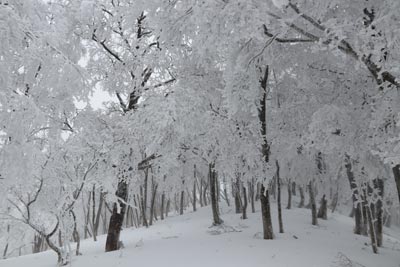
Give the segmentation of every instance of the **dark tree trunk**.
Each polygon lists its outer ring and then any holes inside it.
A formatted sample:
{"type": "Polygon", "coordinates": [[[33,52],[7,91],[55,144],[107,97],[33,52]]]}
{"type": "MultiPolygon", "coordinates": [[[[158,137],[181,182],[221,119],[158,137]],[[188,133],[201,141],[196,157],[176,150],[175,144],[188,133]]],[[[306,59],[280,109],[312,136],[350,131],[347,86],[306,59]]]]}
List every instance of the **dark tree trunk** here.
{"type": "Polygon", "coordinates": [[[214,164],[210,163],[209,166],[209,182],[210,190],[211,202],[213,218],[213,225],[215,226],[219,225],[223,223],[223,220],[220,218],[218,206],[217,194],[216,189],[217,191],[216,184],[216,172],[214,169],[214,164]]]}
{"type": "Polygon", "coordinates": [[[299,188],[300,200],[298,207],[301,208],[305,207],[304,206],[304,203],[305,199],[303,186],[301,185],[302,186],[298,185],[300,186],[297,188],[299,188]]]}
{"type": "Polygon", "coordinates": [[[287,187],[288,191],[288,198],[287,209],[291,209],[292,197],[292,184],[290,179],[289,179],[287,187]]]}
{"type": "Polygon", "coordinates": [[[292,188],[292,195],[295,196],[296,196],[296,182],[292,182],[291,184],[292,188]]]}
{"type": "Polygon", "coordinates": [[[196,209],[196,203],[197,199],[196,184],[197,180],[196,173],[196,165],[194,165],[194,174],[193,189],[193,210],[195,213],[196,209]]]}
{"type": "Polygon", "coordinates": [[[163,192],[161,197],[161,201],[160,216],[161,220],[164,220],[164,214],[165,198],[165,193],[163,192]]]}
{"type": "Polygon", "coordinates": [[[277,190],[278,190],[277,195],[278,216],[279,228],[279,233],[284,233],[282,216],[281,199],[281,188],[280,183],[281,185],[280,178],[280,172],[279,174],[280,168],[278,160],[275,161],[276,165],[276,172],[277,190]]]}
{"type": "MultiPolygon", "coordinates": [[[[265,163],[268,163],[269,159],[270,148],[267,140],[266,133],[267,135],[266,126],[266,116],[267,94],[267,87],[269,71],[269,66],[267,65],[262,76],[260,80],[260,86],[262,90],[262,95],[260,101],[260,107],[258,111],[258,115],[261,126],[261,135],[263,139],[261,146],[261,150],[265,163]]],[[[273,239],[273,230],[272,226],[270,206],[269,193],[268,189],[266,190],[263,184],[261,184],[260,193],[260,198],[262,215],[264,239],[273,239]]],[[[260,68],[261,72],[262,70],[261,66],[260,68]]]]}
{"type": "Polygon", "coordinates": [[[127,183],[125,179],[121,179],[118,183],[116,196],[124,201],[119,200],[114,204],[110,220],[107,237],[105,250],[106,252],[118,250],[120,247],[120,243],[119,239],[125,213],[126,207],[125,203],[127,199],[128,187],[127,183]]]}
{"type": "Polygon", "coordinates": [[[94,241],[97,241],[97,236],[95,234],[95,228],[96,210],[96,195],[95,191],[96,189],[95,184],[93,184],[92,193],[92,219],[91,223],[92,227],[93,237],[94,241]]]}
{"type": "Polygon", "coordinates": [[[400,164],[398,164],[392,168],[397,189],[398,197],[400,202],[400,164]]]}
{"type": "Polygon", "coordinates": [[[199,186],[199,198],[200,206],[202,207],[204,206],[203,199],[203,179],[200,179],[199,186]]]}
{"type": "Polygon", "coordinates": [[[318,211],[318,215],[317,217],[322,219],[327,220],[327,202],[325,194],[324,194],[322,198],[320,203],[320,207],[318,211]]]}
{"type": "Polygon", "coordinates": [[[180,207],[179,214],[182,215],[183,215],[184,207],[184,190],[182,190],[180,196],[180,207]]]}
{"type": "Polygon", "coordinates": [[[170,210],[170,199],[168,198],[166,206],[165,215],[165,217],[168,217],[168,214],[170,210]]]}
{"type": "Polygon", "coordinates": [[[350,157],[347,154],[345,157],[345,166],[347,175],[352,193],[352,198],[354,210],[355,224],[354,233],[360,235],[362,232],[362,217],[361,206],[359,202],[358,203],[359,195],[358,188],[355,179],[354,174],[352,170],[352,165],[350,157]]]}
{"type": "Polygon", "coordinates": [[[317,210],[315,198],[313,186],[312,182],[310,181],[309,185],[308,185],[310,200],[311,209],[312,213],[312,225],[316,225],[318,224],[317,219],[317,210]]]}
{"type": "Polygon", "coordinates": [[[243,219],[247,219],[247,203],[248,205],[247,196],[246,188],[243,184],[242,186],[243,198],[242,210],[242,214],[241,218],[243,219]]]}
{"type": "Polygon", "coordinates": [[[269,194],[268,190],[265,190],[265,188],[261,183],[260,190],[260,196],[261,210],[263,225],[263,237],[268,240],[273,239],[273,232],[271,216],[270,205],[269,194]]]}
{"type": "Polygon", "coordinates": [[[240,179],[238,175],[237,174],[236,180],[233,186],[234,197],[235,199],[235,210],[237,214],[240,214],[242,211],[241,201],[240,190],[240,179]]]}

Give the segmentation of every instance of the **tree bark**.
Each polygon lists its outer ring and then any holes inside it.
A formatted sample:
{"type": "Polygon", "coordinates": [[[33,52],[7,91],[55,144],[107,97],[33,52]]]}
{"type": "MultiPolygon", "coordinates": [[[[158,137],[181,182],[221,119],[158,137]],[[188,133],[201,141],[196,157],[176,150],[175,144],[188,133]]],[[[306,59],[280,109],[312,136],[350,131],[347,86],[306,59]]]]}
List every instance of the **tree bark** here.
{"type": "Polygon", "coordinates": [[[240,218],[245,219],[247,219],[247,203],[248,205],[247,196],[246,188],[243,184],[242,186],[243,198],[242,213],[242,217],[240,218]]]}
{"type": "Polygon", "coordinates": [[[358,189],[352,169],[352,165],[350,157],[347,155],[345,155],[345,166],[347,175],[352,193],[352,198],[354,210],[355,224],[354,233],[360,235],[362,232],[362,225],[361,227],[362,221],[362,217],[361,206],[359,202],[359,194],[358,189]]]}
{"type": "Polygon", "coordinates": [[[383,179],[379,178],[377,178],[372,182],[374,183],[374,187],[377,189],[378,193],[378,198],[375,207],[376,220],[376,224],[375,227],[376,231],[377,247],[381,247],[383,243],[383,202],[384,188],[384,184],[383,179]]]}
{"type": "Polygon", "coordinates": [[[263,225],[263,237],[268,240],[273,239],[273,232],[271,216],[269,194],[268,190],[265,190],[265,186],[261,184],[260,189],[260,196],[261,210],[263,225]]]}
{"type": "Polygon", "coordinates": [[[161,201],[160,216],[161,220],[164,220],[164,213],[165,197],[165,193],[163,192],[161,197],[161,201]]]}
{"type": "Polygon", "coordinates": [[[291,189],[292,185],[291,180],[289,179],[287,187],[288,191],[288,198],[287,209],[291,209],[292,195],[292,187],[291,189]]]}
{"type": "Polygon", "coordinates": [[[300,201],[298,206],[299,208],[303,208],[304,207],[304,203],[305,199],[303,186],[301,185],[299,185],[300,201]]]}
{"type": "Polygon", "coordinates": [[[281,196],[280,175],[279,170],[280,172],[280,168],[278,160],[275,161],[276,165],[276,172],[277,190],[277,197],[278,215],[279,229],[279,233],[284,233],[282,217],[281,200],[281,196]]]}
{"type": "Polygon", "coordinates": [[[214,164],[210,162],[209,167],[209,179],[210,193],[212,210],[213,218],[213,225],[215,226],[223,224],[223,220],[220,218],[218,206],[217,194],[216,189],[217,191],[216,184],[216,172],[214,169],[214,164]]]}
{"type": "Polygon", "coordinates": [[[397,190],[399,201],[400,203],[400,164],[398,164],[392,168],[397,189],[397,190]]]}
{"type": "Polygon", "coordinates": [[[128,194],[128,185],[125,179],[122,178],[118,183],[116,195],[119,199],[116,204],[114,203],[109,225],[107,237],[105,250],[106,252],[118,250],[120,247],[120,243],[119,239],[125,213],[126,207],[126,202],[128,194]]]}
{"type": "Polygon", "coordinates": [[[320,207],[318,211],[318,215],[317,217],[322,219],[327,220],[327,202],[325,194],[324,194],[322,198],[320,203],[320,207]]]}
{"type": "Polygon", "coordinates": [[[234,197],[235,199],[235,210],[237,214],[240,214],[242,211],[241,203],[240,188],[240,180],[239,175],[237,175],[236,180],[233,186],[234,197]]]}
{"type": "Polygon", "coordinates": [[[318,224],[317,219],[317,210],[315,198],[313,187],[312,181],[310,181],[308,186],[310,199],[310,202],[312,214],[312,225],[316,225],[318,224]]]}
{"type": "Polygon", "coordinates": [[[193,210],[195,213],[196,209],[196,203],[197,199],[196,184],[197,180],[196,173],[196,165],[194,165],[194,174],[193,189],[193,210]]]}

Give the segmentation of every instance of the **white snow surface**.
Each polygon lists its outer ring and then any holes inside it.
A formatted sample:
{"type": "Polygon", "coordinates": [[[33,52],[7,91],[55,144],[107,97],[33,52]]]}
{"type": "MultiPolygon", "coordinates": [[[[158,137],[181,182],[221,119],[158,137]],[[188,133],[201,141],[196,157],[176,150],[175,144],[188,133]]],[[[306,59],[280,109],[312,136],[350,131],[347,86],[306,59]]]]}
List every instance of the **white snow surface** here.
{"type": "MultiPolygon", "coordinates": [[[[283,209],[283,217],[285,233],[278,234],[276,210],[276,203],[272,203],[273,212],[272,216],[275,236],[275,240],[262,240],[262,224],[259,210],[254,214],[248,209],[248,220],[240,220],[240,214],[235,214],[232,207],[222,207],[222,216],[226,224],[222,227],[211,227],[211,211],[209,207],[202,208],[195,212],[188,211],[182,216],[172,216],[163,221],[157,221],[155,225],[148,228],[130,229],[124,229],[120,235],[125,247],[119,251],[104,253],[105,236],[99,236],[97,243],[90,239],[83,241],[81,245],[82,256],[74,257],[69,266],[80,267],[91,267],[142,266],[147,267],[158,266],[225,267],[259,267],[372,267],[400,267],[400,234],[397,230],[385,229],[384,247],[379,249],[379,255],[372,254],[369,237],[352,234],[353,219],[339,214],[330,214],[327,221],[319,220],[319,226],[311,226],[310,210],[295,208],[289,210],[283,209]]],[[[56,267],[56,257],[54,252],[47,251],[42,253],[34,254],[0,261],[0,267],[56,267]]]]}

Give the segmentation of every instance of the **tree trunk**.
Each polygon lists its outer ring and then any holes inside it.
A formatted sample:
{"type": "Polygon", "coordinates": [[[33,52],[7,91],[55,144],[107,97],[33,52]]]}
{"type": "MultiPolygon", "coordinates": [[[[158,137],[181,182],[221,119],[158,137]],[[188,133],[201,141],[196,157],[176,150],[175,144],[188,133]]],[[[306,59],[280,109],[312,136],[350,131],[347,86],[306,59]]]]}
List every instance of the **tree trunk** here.
{"type": "Polygon", "coordinates": [[[345,155],[345,166],[347,175],[352,193],[352,198],[354,210],[355,224],[354,233],[360,235],[362,232],[362,225],[361,227],[362,221],[362,217],[361,206],[359,202],[358,201],[359,196],[358,189],[352,169],[352,165],[350,157],[347,155],[345,155]]]}
{"type": "Polygon", "coordinates": [[[118,200],[118,203],[114,203],[109,225],[106,243],[105,250],[106,252],[118,250],[120,247],[120,241],[119,239],[125,213],[126,207],[125,203],[127,199],[128,195],[128,185],[125,179],[121,179],[118,183],[116,195],[119,198],[123,200],[118,200]]]}
{"type": "Polygon", "coordinates": [[[184,207],[184,190],[182,190],[180,196],[180,209],[179,214],[182,215],[183,215],[184,207]]]}
{"type": "MultiPolygon", "coordinates": [[[[267,91],[267,87],[269,71],[269,66],[267,65],[262,76],[260,80],[260,86],[262,90],[262,95],[260,101],[260,107],[258,110],[258,115],[261,127],[261,137],[262,135],[261,152],[266,165],[269,161],[269,157],[270,149],[269,145],[267,141],[266,120],[267,91]]],[[[263,227],[264,239],[273,239],[273,232],[272,225],[270,208],[269,191],[264,188],[264,185],[261,184],[260,191],[260,198],[262,215],[263,227]]],[[[262,70],[261,66],[259,70],[262,70]]]]}
{"type": "Polygon", "coordinates": [[[196,203],[197,199],[196,184],[197,180],[196,173],[196,165],[194,165],[194,174],[193,189],[193,210],[195,213],[196,209],[196,203]]]}
{"type": "Polygon", "coordinates": [[[373,222],[372,213],[369,205],[368,205],[366,189],[364,187],[363,192],[363,196],[364,200],[363,203],[365,203],[366,216],[365,221],[368,221],[369,231],[371,241],[371,245],[374,253],[377,254],[378,252],[376,239],[374,223],[373,222]]]}
{"type": "Polygon", "coordinates": [[[150,207],[150,223],[148,224],[152,225],[153,223],[153,219],[155,216],[155,203],[157,191],[158,185],[153,183],[155,182],[153,181],[152,180],[153,185],[152,186],[152,195],[150,207]]]}
{"type": "Polygon", "coordinates": [[[299,208],[303,208],[304,207],[304,203],[305,199],[303,186],[301,185],[299,185],[300,201],[299,205],[298,206],[299,208]]]}
{"type": "Polygon", "coordinates": [[[275,161],[276,165],[276,172],[277,190],[277,197],[278,215],[279,229],[279,233],[284,233],[282,217],[281,200],[281,196],[280,175],[279,170],[280,172],[280,168],[278,160],[275,161]]]}
{"type": "Polygon", "coordinates": [[[71,216],[72,214],[74,224],[73,235],[74,240],[76,243],[76,256],[77,256],[81,255],[80,250],[80,239],[79,232],[77,230],[77,226],[75,212],[74,214],[73,210],[70,210],[71,216]]]}
{"type": "Polygon", "coordinates": [[[170,208],[170,199],[168,198],[166,206],[165,215],[165,217],[168,217],[168,215],[170,208]]]}
{"type": "Polygon", "coordinates": [[[237,214],[240,214],[242,210],[241,204],[240,187],[240,179],[238,175],[237,174],[236,180],[233,186],[235,202],[235,210],[237,214]]]}
{"type": "Polygon", "coordinates": [[[96,202],[95,195],[96,197],[95,190],[95,184],[93,184],[92,195],[92,220],[91,222],[93,235],[94,241],[97,241],[97,236],[95,234],[95,226],[96,210],[96,202]]]}
{"type": "Polygon", "coordinates": [[[379,178],[378,178],[373,181],[374,185],[374,186],[378,191],[378,198],[375,207],[376,221],[376,225],[375,229],[376,231],[377,247],[381,247],[383,243],[383,202],[384,188],[384,184],[383,179],[379,178]]]}
{"type": "Polygon", "coordinates": [[[311,181],[310,182],[308,186],[310,199],[311,210],[312,212],[312,225],[317,225],[317,210],[315,198],[314,193],[313,185],[311,181]]]}
{"type": "Polygon", "coordinates": [[[249,189],[249,194],[251,202],[251,205],[252,213],[255,213],[255,188],[254,177],[251,182],[248,183],[249,189]]]}
{"type": "Polygon", "coordinates": [[[243,184],[242,186],[243,198],[242,213],[242,217],[240,218],[245,219],[247,219],[247,203],[248,205],[247,196],[246,188],[243,184]]]}
{"type": "Polygon", "coordinates": [[[99,204],[96,216],[94,225],[93,230],[94,241],[96,241],[97,236],[98,234],[98,230],[100,222],[100,217],[103,206],[104,199],[103,201],[104,196],[104,192],[100,192],[100,195],[99,204]]]}
{"type": "Polygon", "coordinates": [[[400,203],[400,164],[398,164],[392,168],[397,189],[397,190],[399,201],[400,203]]]}
{"type": "Polygon", "coordinates": [[[318,211],[318,215],[317,217],[322,219],[327,220],[327,202],[325,194],[324,194],[322,198],[320,203],[320,207],[318,211]]]}
{"type": "Polygon", "coordinates": [[[161,197],[161,201],[160,216],[161,220],[164,220],[164,213],[165,197],[165,193],[163,192],[161,197]]]}
{"type": "Polygon", "coordinates": [[[289,179],[287,187],[288,191],[288,198],[287,209],[291,209],[292,195],[292,187],[291,189],[292,185],[291,180],[289,179]]]}
{"type": "Polygon", "coordinates": [[[213,225],[215,226],[219,225],[223,223],[223,220],[220,218],[218,206],[217,194],[216,189],[217,191],[216,184],[216,172],[214,169],[214,164],[210,162],[209,167],[209,182],[210,190],[211,202],[213,218],[213,225]]]}
{"type": "Polygon", "coordinates": [[[268,240],[273,239],[273,232],[271,216],[269,194],[268,190],[265,190],[265,188],[261,183],[260,190],[260,196],[261,210],[263,225],[263,237],[268,240]]]}
{"type": "Polygon", "coordinates": [[[292,188],[292,195],[295,196],[296,196],[296,182],[292,182],[291,184],[292,188]]]}

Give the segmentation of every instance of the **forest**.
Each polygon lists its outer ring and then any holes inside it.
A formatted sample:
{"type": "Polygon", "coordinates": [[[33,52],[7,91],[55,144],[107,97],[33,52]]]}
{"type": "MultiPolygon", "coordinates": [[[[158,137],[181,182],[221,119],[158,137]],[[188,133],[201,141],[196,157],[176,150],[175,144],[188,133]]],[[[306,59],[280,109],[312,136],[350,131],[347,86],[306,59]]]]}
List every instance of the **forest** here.
{"type": "Polygon", "coordinates": [[[399,267],[400,261],[400,0],[0,0],[0,258],[0,266],[157,266],[238,266],[399,267]],[[199,255],[193,259],[182,257],[192,248],[199,255]],[[162,260],[157,257],[167,246],[171,249],[162,260]],[[215,246],[212,253],[195,241],[215,246]],[[91,262],[88,254],[98,258],[99,263],[91,262]],[[246,254],[255,256],[246,264],[246,254]],[[213,262],[215,250],[221,252],[213,262]],[[169,256],[178,258],[168,263],[169,256]]]}

